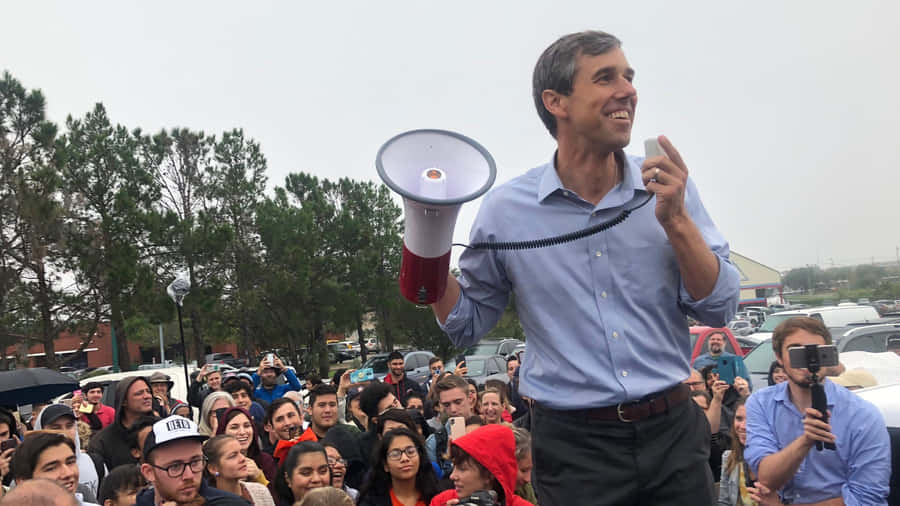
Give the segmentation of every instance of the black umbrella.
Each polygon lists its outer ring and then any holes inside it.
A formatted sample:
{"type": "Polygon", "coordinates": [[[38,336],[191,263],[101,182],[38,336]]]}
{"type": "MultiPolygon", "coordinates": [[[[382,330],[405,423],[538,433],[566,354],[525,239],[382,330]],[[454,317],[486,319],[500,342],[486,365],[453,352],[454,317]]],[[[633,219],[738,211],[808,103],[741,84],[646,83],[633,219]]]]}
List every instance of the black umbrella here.
{"type": "Polygon", "coordinates": [[[75,380],[56,371],[45,368],[27,368],[10,371],[0,372],[0,405],[11,406],[45,402],[55,397],[79,389],[79,383],[75,380]]]}

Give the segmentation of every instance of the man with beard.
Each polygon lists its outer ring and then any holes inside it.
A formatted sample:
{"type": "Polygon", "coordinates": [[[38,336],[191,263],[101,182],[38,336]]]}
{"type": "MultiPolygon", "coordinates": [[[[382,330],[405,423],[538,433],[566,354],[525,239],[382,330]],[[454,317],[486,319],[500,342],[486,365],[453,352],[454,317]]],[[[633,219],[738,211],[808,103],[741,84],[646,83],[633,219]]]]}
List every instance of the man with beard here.
{"type": "Polygon", "coordinates": [[[891,471],[890,440],[882,414],[874,405],[825,378],[825,371],[821,371],[818,377],[826,392],[829,420],[823,421],[821,412],[812,408],[812,375],[809,370],[792,364],[789,350],[793,347],[832,344],[831,334],[820,320],[806,317],[795,317],[781,323],[773,332],[772,344],[777,360],[784,368],[788,381],[757,391],[747,400],[747,444],[744,457],[758,480],[751,494],[759,502],[776,499],[775,492],[786,502],[794,504],[887,504],[891,471]],[[834,443],[837,450],[812,450],[817,442],[834,443]]]}
{"type": "Polygon", "coordinates": [[[743,361],[742,357],[736,355],[725,351],[725,335],[720,332],[714,332],[708,336],[708,352],[700,355],[694,360],[693,368],[697,370],[701,370],[708,365],[712,365],[718,370],[720,377],[743,377],[749,384],[750,380],[749,374],[743,361]],[[730,370],[724,371],[725,367],[730,370]]]}
{"type": "Polygon", "coordinates": [[[128,429],[134,421],[141,417],[152,414],[152,389],[146,378],[139,376],[133,376],[120,379],[117,385],[115,398],[116,416],[115,422],[94,435],[89,442],[88,453],[100,455],[106,464],[106,468],[110,470],[124,464],[136,464],[137,460],[130,452],[128,441],[128,429]]]}
{"type": "Polygon", "coordinates": [[[398,351],[392,351],[388,358],[389,374],[383,379],[384,383],[392,386],[394,395],[405,408],[406,401],[409,394],[413,392],[423,395],[424,393],[420,385],[415,381],[409,379],[405,373],[405,364],[403,355],[398,351]]]}
{"type": "Polygon", "coordinates": [[[141,473],[153,487],[141,491],[137,497],[136,506],[155,506],[170,501],[178,505],[204,504],[211,506],[248,506],[248,502],[239,496],[210,487],[203,479],[205,460],[202,449],[202,442],[208,438],[199,433],[197,425],[188,419],[174,415],[155,423],[146,440],[144,448],[144,462],[141,466],[141,473]]]}
{"type": "Polygon", "coordinates": [[[271,364],[265,356],[260,363],[257,370],[252,376],[253,382],[256,387],[254,394],[255,398],[270,404],[277,399],[281,398],[289,390],[300,391],[302,387],[294,371],[285,367],[281,359],[273,354],[271,364]],[[278,384],[278,377],[283,374],[287,384],[278,384]]]}

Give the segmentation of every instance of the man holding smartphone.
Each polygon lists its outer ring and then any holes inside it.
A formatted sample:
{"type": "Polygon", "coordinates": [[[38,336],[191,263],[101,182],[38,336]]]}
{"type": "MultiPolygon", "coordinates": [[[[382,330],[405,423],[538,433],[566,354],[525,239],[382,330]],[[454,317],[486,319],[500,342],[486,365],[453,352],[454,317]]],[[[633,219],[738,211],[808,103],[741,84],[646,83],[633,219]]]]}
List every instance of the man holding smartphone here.
{"type": "Polygon", "coordinates": [[[511,242],[552,237],[627,218],[605,231],[574,241],[522,252],[514,250],[464,249],[459,262],[461,277],[449,276],[446,293],[432,307],[441,326],[457,347],[470,347],[496,325],[513,293],[528,345],[520,378],[520,394],[536,401],[532,415],[536,493],[542,504],[710,504],[714,490],[708,464],[709,430],[703,411],[689,399],[689,388],[680,382],[689,375],[690,342],[686,315],[713,326],[724,326],[738,309],[739,273],[729,261],[729,246],[706,211],[681,155],[665,136],[654,140],[665,153],[644,157],[626,155],[637,102],[633,71],[616,37],[596,30],[566,35],[549,46],[539,58],[533,73],[533,101],[540,117],[558,146],[550,160],[486,194],[470,234],[470,242],[511,242]]]}
{"type": "Polygon", "coordinates": [[[716,368],[720,378],[733,386],[735,378],[740,377],[744,379],[749,385],[750,377],[742,358],[725,350],[726,335],[721,332],[712,332],[707,339],[708,352],[700,355],[694,360],[693,369],[701,370],[708,365],[712,365],[716,368]]]}
{"type": "Polygon", "coordinates": [[[829,420],[822,421],[822,413],[812,408],[812,374],[806,368],[796,367],[789,352],[792,347],[811,345],[830,345],[832,341],[829,331],[819,319],[797,316],[781,323],[773,332],[772,344],[778,363],[784,367],[788,381],[757,391],[747,400],[747,446],[743,455],[758,478],[757,486],[750,493],[758,501],[776,501],[776,493],[786,502],[797,504],[823,504],[870,505],[887,504],[891,471],[890,439],[881,413],[875,406],[846,389],[826,379],[824,374],[817,377],[826,392],[829,420]],[[819,451],[813,448],[818,443],[835,443],[836,449],[819,451]]]}

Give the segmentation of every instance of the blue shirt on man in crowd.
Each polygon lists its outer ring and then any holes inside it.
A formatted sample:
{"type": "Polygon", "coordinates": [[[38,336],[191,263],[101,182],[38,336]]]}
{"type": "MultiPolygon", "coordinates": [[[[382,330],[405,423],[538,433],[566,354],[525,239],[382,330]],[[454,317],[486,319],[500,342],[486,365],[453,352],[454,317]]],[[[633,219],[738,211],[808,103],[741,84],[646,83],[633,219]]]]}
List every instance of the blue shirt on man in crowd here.
{"type": "MultiPolygon", "coordinates": [[[[780,491],[781,497],[794,503],[813,503],[840,496],[846,506],[887,504],[891,471],[890,440],[883,417],[876,407],[852,392],[826,379],[824,383],[828,408],[832,413],[829,421],[837,450],[818,451],[812,447],[793,477],[780,491]]],[[[747,446],[743,455],[753,472],[757,473],[760,464],[765,457],[780,451],[804,434],[803,415],[790,399],[788,381],[777,385],[759,390],[751,395],[746,402],[747,420],[747,446]]]]}
{"type": "MultiPolygon", "coordinates": [[[[689,178],[685,189],[685,207],[720,264],[714,291],[701,300],[694,300],[685,289],[672,246],[654,214],[655,198],[615,227],[580,240],[538,249],[503,251],[465,249],[460,257],[460,298],[441,327],[457,346],[471,346],[497,323],[514,291],[519,318],[528,340],[519,392],[554,409],[577,409],[615,405],[670,388],[689,376],[690,343],[686,313],[709,325],[722,326],[736,313],[739,290],[739,271],[729,262],[729,247],[704,208],[693,182],[689,178]]],[[[470,242],[531,240],[555,236],[612,220],[625,209],[636,207],[650,195],[641,180],[641,157],[626,156],[623,179],[596,206],[565,189],[556,172],[555,160],[535,168],[486,194],[470,234],[470,242]]]]}
{"type": "Polygon", "coordinates": [[[264,388],[260,383],[260,377],[255,371],[252,376],[254,387],[254,395],[256,399],[262,400],[269,404],[275,400],[282,397],[285,393],[292,390],[299,391],[303,388],[299,380],[293,370],[286,368],[282,373],[288,383],[276,385],[271,389],[264,388]]]}

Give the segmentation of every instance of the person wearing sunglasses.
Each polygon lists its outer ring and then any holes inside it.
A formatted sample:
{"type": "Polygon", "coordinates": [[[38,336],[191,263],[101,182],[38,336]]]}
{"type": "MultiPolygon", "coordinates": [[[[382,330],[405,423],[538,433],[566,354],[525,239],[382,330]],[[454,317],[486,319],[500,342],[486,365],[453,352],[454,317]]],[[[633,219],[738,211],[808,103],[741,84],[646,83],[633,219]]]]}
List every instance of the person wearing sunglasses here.
{"type": "Polygon", "coordinates": [[[401,504],[405,506],[427,506],[438,492],[437,478],[427,457],[424,440],[419,434],[406,428],[396,428],[385,433],[376,448],[373,458],[370,476],[360,493],[359,506],[389,506],[401,504]]]}
{"type": "Polygon", "coordinates": [[[203,472],[206,462],[202,449],[202,442],[208,438],[199,432],[198,426],[192,421],[177,415],[173,415],[156,422],[153,426],[144,443],[144,460],[141,466],[141,473],[153,486],[140,492],[137,497],[136,506],[154,506],[169,500],[178,504],[189,504],[202,498],[207,506],[246,506],[248,502],[239,496],[210,487],[203,478],[203,472]]]}

